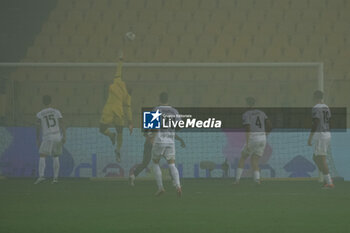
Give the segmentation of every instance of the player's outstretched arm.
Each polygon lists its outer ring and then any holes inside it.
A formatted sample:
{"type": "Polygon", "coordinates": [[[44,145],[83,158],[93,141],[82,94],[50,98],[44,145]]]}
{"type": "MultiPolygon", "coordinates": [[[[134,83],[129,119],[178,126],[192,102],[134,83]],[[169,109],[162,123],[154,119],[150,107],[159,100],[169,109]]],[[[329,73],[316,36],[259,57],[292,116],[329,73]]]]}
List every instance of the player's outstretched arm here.
{"type": "Polygon", "coordinates": [[[250,126],[251,125],[247,124],[245,126],[244,124],[246,135],[246,145],[248,145],[250,134],[251,131],[250,126]]]}
{"type": "Polygon", "coordinates": [[[268,119],[266,119],[265,122],[265,130],[267,135],[269,135],[269,134],[272,130],[272,125],[270,120],[268,119]]]}
{"type": "Polygon", "coordinates": [[[179,141],[181,143],[181,147],[185,148],[186,146],[185,142],[184,141],[181,137],[176,134],[175,135],[175,139],[179,141]]]}
{"type": "Polygon", "coordinates": [[[59,119],[59,125],[61,130],[62,136],[62,143],[64,144],[66,141],[66,128],[62,119],[59,119]]]}
{"type": "Polygon", "coordinates": [[[36,142],[38,147],[40,147],[40,137],[41,127],[41,123],[39,119],[36,124],[36,142]]]}
{"type": "Polygon", "coordinates": [[[313,118],[313,121],[310,134],[308,140],[308,145],[311,146],[312,146],[312,139],[317,128],[320,120],[317,118],[313,118]]]}
{"type": "Polygon", "coordinates": [[[123,61],[123,52],[120,52],[119,56],[119,60],[117,64],[117,70],[115,75],[115,79],[116,78],[122,77],[122,73],[123,61]]]}

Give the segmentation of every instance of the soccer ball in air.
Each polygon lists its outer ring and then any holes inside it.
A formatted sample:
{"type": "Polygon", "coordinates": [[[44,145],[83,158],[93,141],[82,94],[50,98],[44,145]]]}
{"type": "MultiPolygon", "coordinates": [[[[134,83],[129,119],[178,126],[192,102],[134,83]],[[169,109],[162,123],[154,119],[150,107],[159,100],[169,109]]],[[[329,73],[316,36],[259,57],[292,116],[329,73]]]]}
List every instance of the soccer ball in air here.
{"type": "Polygon", "coordinates": [[[135,33],[134,33],[130,31],[131,32],[127,32],[125,35],[125,38],[130,41],[133,41],[134,40],[136,36],[135,33]]]}

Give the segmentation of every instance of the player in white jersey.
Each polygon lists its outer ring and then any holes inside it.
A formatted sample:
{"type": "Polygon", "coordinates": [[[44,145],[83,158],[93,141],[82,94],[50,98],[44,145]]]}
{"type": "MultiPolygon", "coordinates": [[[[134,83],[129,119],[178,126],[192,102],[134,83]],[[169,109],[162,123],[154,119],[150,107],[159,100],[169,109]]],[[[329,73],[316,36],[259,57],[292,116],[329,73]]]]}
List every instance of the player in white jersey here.
{"type": "Polygon", "coordinates": [[[264,112],[260,110],[252,108],[255,104],[255,99],[252,97],[248,97],[246,100],[249,110],[244,113],[242,117],[244,126],[246,131],[246,142],[242,150],[241,155],[236,173],[235,184],[238,184],[244,169],[244,164],[246,159],[251,155],[251,164],[253,171],[254,177],[254,181],[260,185],[259,157],[262,157],[265,149],[266,142],[266,138],[267,134],[271,131],[271,124],[268,118],[264,112]]]}
{"type": "MultiPolygon", "coordinates": [[[[168,164],[169,168],[173,181],[173,183],[176,189],[178,196],[181,196],[182,192],[180,183],[179,174],[178,170],[175,165],[175,139],[176,135],[175,133],[175,129],[170,128],[168,129],[160,129],[154,132],[153,135],[152,159],[153,163],[155,176],[158,188],[158,190],[155,195],[158,196],[164,193],[165,191],[163,186],[161,169],[159,165],[159,162],[162,157],[166,159],[168,164]]],[[[168,105],[168,94],[163,91],[160,95],[160,103],[161,105],[155,108],[154,111],[159,111],[162,115],[162,117],[169,116],[175,116],[175,120],[181,120],[177,117],[178,111],[172,107],[168,105]]]]}
{"type": "Polygon", "coordinates": [[[62,152],[62,147],[65,142],[65,128],[63,127],[61,111],[50,107],[51,103],[51,97],[46,94],[43,98],[43,104],[45,105],[45,109],[37,113],[38,122],[37,129],[37,143],[39,147],[39,153],[40,157],[39,162],[39,178],[36,180],[35,185],[45,180],[44,176],[45,166],[45,158],[49,155],[53,156],[53,162],[54,174],[53,183],[58,183],[59,165],[59,156],[62,152]],[[40,141],[40,132],[42,137],[41,143],[40,141]]]}
{"type": "Polygon", "coordinates": [[[316,104],[312,109],[312,120],[313,122],[310,134],[308,140],[308,145],[311,146],[314,139],[314,150],[313,159],[316,164],[318,168],[322,173],[325,181],[324,188],[333,188],[334,186],[329,171],[327,163],[327,158],[326,158],[328,150],[330,146],[331,139],[330,128],[330,123],[331,113],[329,107],[323,103],[323,92],[318,90],[314,92],[313,99],[316,104]]]}

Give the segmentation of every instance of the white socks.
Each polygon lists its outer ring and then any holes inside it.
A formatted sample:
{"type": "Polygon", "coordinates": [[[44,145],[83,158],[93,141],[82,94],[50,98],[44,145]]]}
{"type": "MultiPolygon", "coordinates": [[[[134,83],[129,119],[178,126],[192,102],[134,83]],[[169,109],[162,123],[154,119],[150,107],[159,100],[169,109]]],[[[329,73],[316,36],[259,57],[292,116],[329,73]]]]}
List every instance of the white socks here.
{"type": "Polygon", "coordinates": [[[45,157],[40,157],[39,160],[39,177],[44,177],[45,165],[46,165],[45,161],[45,157]]]}
{"type": "Polygon", "coordinates": [[[159,190],[163,190],[164,189],[162,179],[162,174],[159,164],[155,163],[153,163],[154,171],[155,176],[157,184],[159,190]]]}
{"type": "Polygon", "coordinates": [[[319,179],[318,179],[320,183],[323,183],[324,181],[324,177],[323,173],[319,170],[318,171],[319,179]]]}
{"type": "MultiPolygon", "coordinates": [[[[44,175],[46,164],[46,158],[44,157],[40,157],[39,160],[39,177],[44,177],[44,175]]],[[[59,157],[53,157],[53,166],[54,174],[54,178],[57,179],[59,174],[59,166],[60,168],[59,161],[59,157]]]]}
{"type": "Polygon", "coordinates": [[[324,174],[324,178],[327,184],[332,184],[332,180],[330,174],[326,174],[325,176],[324,174]]]}
{"type": "Polygon", "coordinates": [[[255,182],[260,181],[260,172],[258,171],[254,171],[254,181],[257,181],[255,182]]]}
{"type": "Polygon", "coordinates": [[[243,168],[237,168],[236,175],[236,181],[239,181],[243,172],[243,168]]]}
{"type": "Polygon", "coordinates": [[[174,185],[178,188],[180,187],[179,173],[177,168],[176,168],[175,164],[170,164],[168,165],[172,176],[174,185]]]}
{"type": "Polygon", "coordinates": [[[53,163],[54,175],[54,179],[57,179],[59,174],[59,168],[60,166],[59,161],[59,157],[57,156],[58,157],[53,157],[53,163]]]}

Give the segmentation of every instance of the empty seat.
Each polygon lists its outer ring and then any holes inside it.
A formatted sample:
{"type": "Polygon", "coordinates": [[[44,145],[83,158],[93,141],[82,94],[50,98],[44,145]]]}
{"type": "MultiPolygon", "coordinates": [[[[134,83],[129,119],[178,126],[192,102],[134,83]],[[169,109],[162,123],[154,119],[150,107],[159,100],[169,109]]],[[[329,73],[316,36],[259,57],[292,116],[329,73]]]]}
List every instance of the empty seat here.
{"type": "Polygon", "coordinates": [[[66,22],[61,24],[60,23],[59,32],[60,36],[68,36],[76,32],[77,28],[77,26],[75,22],[74,23],[72,22],[66,22]]]}
{"type": "Polygon", "coordinates": [[[44,56],[45,61],[50,62],[48,61],[52,62],[57,61],[61,58],[61,54],[62,54],[61,48],[57,47],[50,47],[45,49],[44,53],[43,57],[44,56]]]}
{"type": "Polygon", "coordinates": [[[173,56],[172,55],[173,61],[180,62],[186,62],[190,60],[190,49],[187,47],[178,47],[174,49],[173,56]]]}
{"type": "Polygon", "coordinates": [[[240,34],[253,34],[257,32],[259,28],[259,26],[255,23],[247,22],[245,23],[244,23],[240,31],[240,34]]]}
{"type": "Polygon", "coordinates": [[[246,51],[247,49],[246,47],[234,46],[233,47],[228,49],[227,59],[230,61],[236,62],[240,62],[243,61],[246,55],[246,51]]]}
{"type": "Polygon", "coordinates": [[[196,35],[202,34],[204,29],[204,24],[200,22],[196,22],[190,21],[192,22],[187,23],[186,28],[186,33],[190,33],[196,35]]]}
{"type": "Polygon", "coordinates": [[[326,37],[324,34],[314,34],[309,37],[309,44],[313,47],[320,47],[325,46],[326,42],[327,42],[326,37]]]}
{"type": "Polygon", "coordinates": [[[122,11],[120,16],[120,20],[125,24],[129,24],[131,23],[136,24],[138,21],[138,12],[137,12],[134,10],[129,10],[125,11],[122,11]]]}
{"type": "Polygon", "coordinates": [[[235,22],[231,24],[224,24],[222,31],[223,34],[232,36],[234,35],[238,35],[240,30],[240,24],[239,24],[235,22]]]}
{"type": "Polygon", "coordinates": [[[246,48],[251,46],[253,41],[253,36],[248,34],[247,36],[247,34],[245,35],[243,34],[235,38],[235,42],[234,43],[236,47],[241,47],[246,48]]]}
{"type": "Polygon", "coordinates": [[[150,47],[140,47],[142,48],[137,48],[136,51],[135,56],[135,60],[138,61],[148,62],[153,59],[154,55],[154,48],[150,47]]]}
{"type": "Polygon", "coordinates": [[[85,0],[86,1],[74,1],[72,7],[75,9],[83,10],[87,10],[91,8],[93,4],[92,5],[93,1],[89,1],[85,0]]]}
{"type": "Polygon", "coordinates": [[[344,33],[348,34],[350,33],[349,24],[350,23],[344,22],[338,22],[334,24],[333,27],[333,32],[336,33],[344,33]]]}
{"type": "Polygon", "coordinates": [[[265,56],[265,61],[269,62],[278,61],[280,59],[281,55],[281,48],[279,47],[269,47],[266,49],[265,56]]]}
{"type": "Polygon", "coordinates": [[[175,33],[175,35],[168,34],[164,34],[161,39],[161,46],[166,47],[171,47],[169,48],[177,47],[179,43],[178,38],[175,33]]]}
{"type": "MultiPolygon", "coordinates": [[[[211,14],[209,10],[198,10],[194,12],[193,19],[198,22],[206,23],[210,21],[210,18],[211,14]]],[[[187,1],[190,2],[192,1],[187,1]]]]}
{"type": "Polygon", "coordinates": [[[180,35],[184,33],[185,27],[185,23],[181,22],[172,22],[174,23],[169,23],[167,33],[171,35],[180,35]]]}
{"type": "Polygon", "coordinates": [[[308,8],[312,9],[325,10],[327,9],[327,3],[325,3],[329,1],[325,0],[310,0],[308,1],[309,5],[308,3],[308,8]]]}
{"type": "Polygon", "coordinates": [[[216,10],[214,9],[218,8],[218,2],[215,0],[201,0],[199,6],[200,9],[211,10],[216,10]]]}
{"type": "Polygon", "coordinates": [[[109,44],[107,45],[112,45],[117,46],[115,45],[120,45],[121,43],[122,38],[119,37],[121,36],[117,36],[116,38],[112,35],[110,35],[107,39],[106,36],[103,34],[95,34],[95,35],[88,37],[88,45],[91,46],[99,46],[103,47],[107,42],[109,44]]]}
{"type": "MultiPolygon", "coordinates": [[[[175,13],[174,20],[177,22],[191,22],[192,18],[192,11],[176,11],[175,13]]],[[[173,1],[168,1],[171,2],[173,1]]]]}
{"type": "Polygon", "coordinates": [[[51,11],[49,15],[49,19],[50,21],[58,23],[58,22],[62,22],[66,21],[67,17],[67,13],[66,11],[58,10],[54,10],[52,11],[51,11]]]}
{"type": "Polygon", "coordinates": [[[222,31],[222,25],[219,23],[215,22],[211,22],[205,25],[204,33],[206,34],[215,35],[216,35],[221,33],[222,31]]]}
{"type": "Polygon", "coordinates": [[[180,11],[181,7],[182,9],[182,4],[183,0],[172,0],[170,1],[164,1],[164,4],[163,9],[167,10],[171,10],[180,11]]]}
{"type": "Polygon", "coordinates": [[[296,26],[296,33],[307,34],[313,34],[315,30],[315,24],[311,22],[301,22],[303,23],[298,23],[296,26]]]}
{"type": "Polygon", "coordinates": [[[290,1],[289,5],[289,9],[294,10],[303,10],[308,8],[308,1],[290,1]]]}
{"type": "Polygon", "coordinates": [[[157,11],[162,9],[163,7],[163,1],[161,0],[154,0],[150,1],[147,1],[146,8],[147,9],[157,10],[157,11]]]}
{"type": "Polygon", "coordinates": [[[182,5],[184,10],[196,10],[200,7],[199,6],[200,1],[198,0],[193,0],[189,1],[183,1],[183,4],[182,5]]]}
{"type": "Polygon", "coordinates": [[[255,62],[253,61],[261,61],[264,55],[264,48],[260,47],[251,47],[247,48],[247,51],[245,55],[247,55],[244,57],[248,60],[247,61],[255,62]]]}
{"type": "Polygon", "coordinates": [[[89,62],[92,61],[96,61],[96,60],[100,55],[100,53],[101,49],[97,47],[89,47],[89,49],[82,49],[81,52],[80,59],[83,61],[89,62]]]}
{"type": "Polygon", "coordinates": [[[260,9],[256,10],[257,9],[251,9],[247,11],[247,19],[248,21],[257,23],[264,22],[266,16],[266,12],[264,10],[260,9]]]}
{"type": "Polygon", "coordinates": [[[139,24],[139,23],[148,24],[148,25],[156,20],[156,16],[157,16],[155,11],[151,10],[142,10],[141,12],[140,10],[139,16],[139,20],[138,24],[135,25],[135,26],[139,24]]]}
{"type": "Polygon", "coordinates": [[[210,50],[208,59],[209,61],[218,62],[223,62],[227,60],[227,48],[225,46],[219,45],[215,47],[214,47],[211,49],[210,50]]]}
{"type": "Polygon", "coordinates": [[[30,47],[29,49],[28,47],[27,54],[27,58],[28,58],[33,61],[40,61],[43,57],[43,48],[41,47],[30,47]]]}
{"type": "Polygon", "coordinates": [[[320,48],[315,46],[316,45],[308,46],[307,46],[302,49],[302,58],[306,61],[319,61],[320,53],[320,48]]]}
{"type": "Polygon", "coordinates": [[[339,46],[335,45],[331,46],[323,47],[321,49],[320,56],[324,59],[330,59],[335,58],[339,55],[340,51],[340,50],[339,46]]]}
{"type": "Polygon", "coordinates": [[[290,41],[291,46],[302,48],[306,47],[308,44],[309,37],[304,34],[294,34],[296,35],[292,35],[290,41]]]}
{"type": "Polygon", "coordinates": [[[273,22],[266,23],[266,22],[260,25],[259,26],[259,31],[260,35],[264,34],[268,36],[268,35],[272,35],[276,33],[277,29],[277,24],[273,22]]]}
{"type": "Polygon", "coordinates": [[[179,44],[181,47],[190,48],[195,47],[197,43],[196,38],[197,37],[193,34],[186,34],[188,33],[185,34],[180,37],[180,41],[179,44]]]}
{"type": "Polygon", "coordinates": [[[264,0],[266,1],[255,1],[253,6],[255,10],[262,11],[262,10],[266,11],[264,10],[268,10],[270,11],[272,6],[272,2],[274,1],[270,0],[266,0],[268,1],[264,0]]]}
{"type": "Polygon", "coordinates": [[[217,45],[219,45],[223,46],[227,48],[231,47],[233,44],[233,36],[227,35],[220,35],[217,40],[217,45]]]}
{"type": "Polygon", "coordinates": [[[170,61],[171,59],[171,52],[170,48],[166,47],[161,47],[156,49],[154,57],[155,61],[164,62],[170,61]]]}
{"type": "Polygon", "coordinates": [[[294,22],[290,22],[286,21],[284,22],[279,22],[277,25],[277,33],[275,34],[288,34],[295,33],[296,27],[296,23],[294,22]]]}
{"type": "Polygon", "coordinates": [[[153,34],[161,35],[162,34],[167,31],[167,26],[164,22],[161,21],[153,23],[150,27],[150,33],[153,34]]]}
{"type": "Polygon", "coordinates": [[[146,4],[146,0],[139,0],[135,1],[127,1],[127,8],[130,10],[143,10],[145,8],[146,4]]]}
{"type": "Polygon", "coordinates": [[[172,21],[174,17],[174,13],[173,11],[165,10],[164,11],[162,10],[163,11],[158,11],[157,14],[157,22],[160,22],[167,23],[172,21]]]}
{"type": "Polygon", "coordinates": [[[146,35],[146,36],[142,42],[142,46],[147,47],[155,47],[159,46],[160,42],[160,36],[152,34],[150,34],[146,35]]]}
{"type": "Polygon", "coordinates": [[[51,40],[51,36],[49,35],[40,34],[35,38],[34,45],[41,47],[44,47],[51,46],[52,42],[51,40]]]}
{"type": "Polygon", "coordinates": [[[295,23],[302,22],[302,12],[297,10],[287,10],[289,11],[285,11],[283,18],[284,21],[287,22],[293,22],[295,23]]]}
{"type": "Polygon", "coordinates": [[[95,35],[96,33],[95,34],[96,28],[100,25],[96,23],[80,23],[82,24],[77,24],[76,27],[76,34],[81,35],[95,35]]]}
{"type": "Polygon", "coordinates": [[[284,49],[283,50],[283,55],[285,59],[292,61],[298,61],[301,56],[300,57],[301,53],[301,52],[299,48],[293,47],[288,47],[284,49]]]}
{"type": "Polygon", "coordinates": [[[148,34],[149,30],[149,26],[151,22],[148,22],[143,20],[139,22],[131,27],[130,31],[134,32],[136,34],[137,38],[137,39],[141,36],[148,34]]]}
{"type": "Polygon", "coordinates": [[[86,36],[80,35],[72,35],[70,39],[70,45],[73,46],[86,46],[88,41],[88,38],[86,36]]]}
{"type": "Polygon", "coordinates": [[[195,47],[197,48],[193,48],[191,54],[191,60],[194,62],[201,62],[206,61],[206,60],[208,56],[208,49],[204,47],[200,48],[201,47],[195,47]]]}
{"type": "Polygon", "coordinates": [[[315,10],[311,9],[313,10],[306,10],[302,11],[302,19],[304,22],[308,22],[319,23],[321,16],[321,12],[319,10],[315,10]]]}
{"type": "Polygon", "coordinates": [[[206,47],[206,48],[215,46],[215,36],[211,35],[207,35],[205,34],[201,36],[200,36],[198,40],[198,47],[206,47]]]}
{"type": "Polygon", "coordinates": [[[79,22],[83,22],[84,20],[84,16],[85,18],[84,12],[80,10],[75,10],[73,11],[69,11],[67,15],[67,21],[72,22],[78,23],[79,22]]]}
{"type": "Polygon", "coordinates": [[[263,33],[259,33],[261,34],[257,34],[253,36],[253,41],[252,43],[254,47],[263,47],[263,48],[267,47],[271,45],[271,41],[272,39],[270,35],[272,34],[265,33],[267,34],[263,33]]]}
{"type": "Polygon", "coordinates": [[[63,47],[62,56],[63,56],[65,61],[70,62],[75,61],[79,61],[80,55],[80,49],[77,47],[65,47],[64,49],[63,47]]]}

